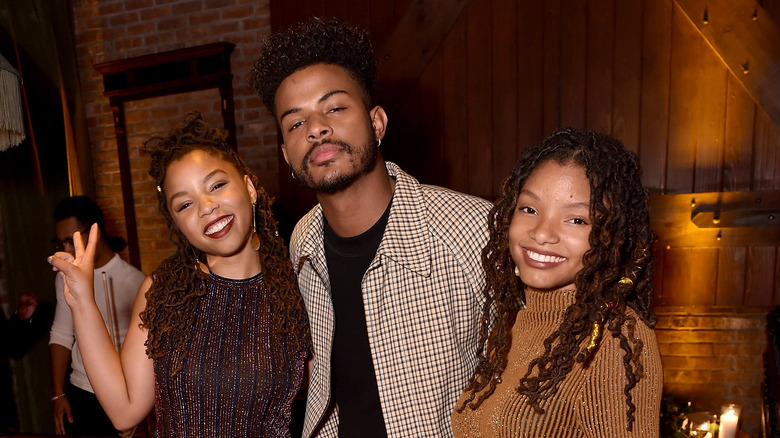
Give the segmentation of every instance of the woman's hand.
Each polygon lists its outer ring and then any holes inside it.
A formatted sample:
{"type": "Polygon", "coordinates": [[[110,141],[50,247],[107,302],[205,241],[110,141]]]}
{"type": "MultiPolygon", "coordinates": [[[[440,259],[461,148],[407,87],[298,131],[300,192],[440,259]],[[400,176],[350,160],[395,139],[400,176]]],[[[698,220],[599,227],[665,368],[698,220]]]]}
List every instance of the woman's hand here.
{"type": "Polygon", "coordinates": [[[74,232],[73,237],[75,252],[75,257],[66,252],[58,252],[46,259],[53,267],[53,271],[58,271],[64,282],[64,297],[69,307],[74,310],[86,303],[92,302],[94,305],[94,260],[97,243],[100,237],[98,224],[93,224],[90,229],[88,242],[85,248],[80,231],[74,232]]]}

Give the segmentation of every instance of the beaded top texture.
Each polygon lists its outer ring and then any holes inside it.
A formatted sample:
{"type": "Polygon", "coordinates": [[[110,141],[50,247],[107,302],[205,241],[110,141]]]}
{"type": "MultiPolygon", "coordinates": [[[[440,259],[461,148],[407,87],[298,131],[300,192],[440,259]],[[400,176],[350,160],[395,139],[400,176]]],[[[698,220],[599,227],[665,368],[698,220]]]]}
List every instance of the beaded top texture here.
{"type": "Polygon", "coordinates": [[[182,354],[169,345],[169,352],[155,361],[157,437],[290,437],[289,429],[291,406],[300,386],[306,353],[295,349],[284,339],[277,351],[273,351],[271,336],[276,336],[272,326],[272,311],[268,289],[261,274],[242,280],[227,279],[211,273],[206,281],[206,294],[202,297],[189,346],[189,352],[180,371],[171,378],[170,373],[181,361],[182,354]],[[284,362],[282,367],[274,366],[278,356],[284,362]]]}

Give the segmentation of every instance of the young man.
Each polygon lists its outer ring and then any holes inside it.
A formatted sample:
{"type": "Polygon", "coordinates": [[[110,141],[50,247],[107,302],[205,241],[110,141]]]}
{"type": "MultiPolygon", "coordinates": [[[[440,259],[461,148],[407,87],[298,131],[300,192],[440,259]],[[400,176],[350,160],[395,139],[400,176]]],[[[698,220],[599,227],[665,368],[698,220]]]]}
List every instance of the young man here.
{"type": "Polygon", "coordinates": [[[271,36],[256,62],[251,82],[280,126],[283,136],[282,151],[295,179],[316,193],[320,204],[299,221],[292,236],[290,250],[309,315],[314,351],[303,436],[415,437],[452,436],[450,418],[455,403],[475,367],[484,276],[479,255],[487,240],[486,218],[491,204],[484,200],[432,186],[424,186],[393,163],[383,161],[379,148],[389,119],[382,108],[371,103],[376,67],[372,46],[365,31],[335,22],[312,19],[293,29],[271,36]]]}
{"type": "MultiPolygon", "coordinates": [[[[112,320],[119,345],[123,342],[130,320],[131,311],[138,290],[145,277],[141,271],[123,261],[115,251],[120,251],[126,245],[123,239],[106,235],[102,210],[89,198],[82,195],[63,199],[55,208],[54,216],[56,233],[55,250],[74,253],[72,235],[79,230],[86,241],[90,226],[94,223],[98,224],[101,237],[96,248],[94,278],[95,299],[107,326],[112,320]],[[106,306],[106,296],[102,273],[106,273],[106,283],[113,306],[113,311],[106,306]]],[[[68,434],[88,436],[114,436],[118,433],[101,407],[87,378],[75,334],[71,312],[64,298],[63,282],[59,274],[55,281],[57,303],[49,341],[52,366],[53,390],[52,396],[55,428],[57,434],[68,434]],[[66,375],[69,363],[72,369],[67,386],[66,375]]]]}

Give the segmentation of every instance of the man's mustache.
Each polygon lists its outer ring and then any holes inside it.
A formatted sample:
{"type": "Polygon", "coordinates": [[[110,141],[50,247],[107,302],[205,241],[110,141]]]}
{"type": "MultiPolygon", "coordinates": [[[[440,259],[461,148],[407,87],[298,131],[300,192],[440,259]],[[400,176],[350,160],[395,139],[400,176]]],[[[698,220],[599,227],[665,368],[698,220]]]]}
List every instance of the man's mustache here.
{"type": "Polygon", "coordinates": [[[352,147],[347,143],[342,141],[331,139],[325,139],[318,142],[315,142],[310,148],[305,155],[302,160],[301,166],[302,170],[307,170],[309,165],[311,155],[316,148],[324,144],[331,144],[336,145],[340,147],[348,154],[352,154],[352,147]]]}

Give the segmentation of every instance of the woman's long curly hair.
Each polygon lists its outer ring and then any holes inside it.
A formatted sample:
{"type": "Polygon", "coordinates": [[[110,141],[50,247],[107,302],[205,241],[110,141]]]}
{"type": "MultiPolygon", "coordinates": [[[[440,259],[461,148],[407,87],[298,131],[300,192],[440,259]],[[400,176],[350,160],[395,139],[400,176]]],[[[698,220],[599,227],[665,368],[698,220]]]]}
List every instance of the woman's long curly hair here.
{"type": "Polygon", "coordinates": [[[507,356],[511,343],[511,326],[520,303],[525,303],[525,286],[514,273],[515,264],[510,254],[508,233],[519,194],[528,177],[543,163],[572,164],[584,168],[590,187],[590,212],[592,227],[589,237],[590,248],[583,256],[583,267],[575,277],[576,302],[565,310],[564,322],[544,341],[545,353],[532,361],[516,389],[537,412],[541,412],[540,402],[554,396],[560,383],[577,363],[586,362],[597,349],[586,346],[593,333],[594,323],[618,339],[624,353],[623,362],[627,383],[623,390],[627,403],[627,428],[631,430],[635,409],[630,392],[644,373],[639,358],[643,345],[632,335],[636,322],[626,311],[629,306],[649,326],[655,325],[655,317],[651,310],[652,292],[652,245],[656,237],[649,225],[648,196],[641,185],[637,155],[627,150],[614,138],[596,133],[567,129],[554,132],[541,143],[527,148],[503,186],[501,195],[489,214],[489,240],[482,252],[482,263],[486,273],[485,300],[481,322],[480,342],[483,346],[478,355],[478,364],[467,388],[468,398],[458,409],[462,411],[467,405],[474,409],[493,393],[507,364],[507,356]],[[491,312],[495,312],[495,324],[491,327],[491,312]],[[628,337],[621,331],[625,325],[628,337]]]}
{"type": "Polygon", "coordinates": [[[147,306],[140,314],[143,327],[148,328],[147,353],[150,358],[159,358],[172,348],[182,353],[182,361],[172,372],[172,376],[181,370],[191,335],[190,327],[194,324],[201,298],[205,293],[205,276],[198,262],[206,260],[204,253],[193,246],[175,224],[167,207],[166,198],[162,188],[169,165],[194,151],[199,150],[233,165],[241,175],[248,175],[257,190],[257,201],[255,206],[256,230],[262,244],[259,250],[262,273],[271,295],[274,333],[280,336],[271,336],[274,348],[285,335],[296,347],[310,350],[310,337],[307,314],[285,245],[277,230],[277,224],[272,215],[271,206],[272,200],[260,185],[257,177],[248,167],[240,156],[228,145],[226,132],[209,127],[198,112],[188,113],[182,123],[165,136],[155,135],[144,143],[143,151],[151,156],[150,174],[155,180],[159,210],[165,219],[170,231],[170,238],[176,246],[175,254],[164,260],[152,274],[152,285],[146,293],[147,306]]]}

